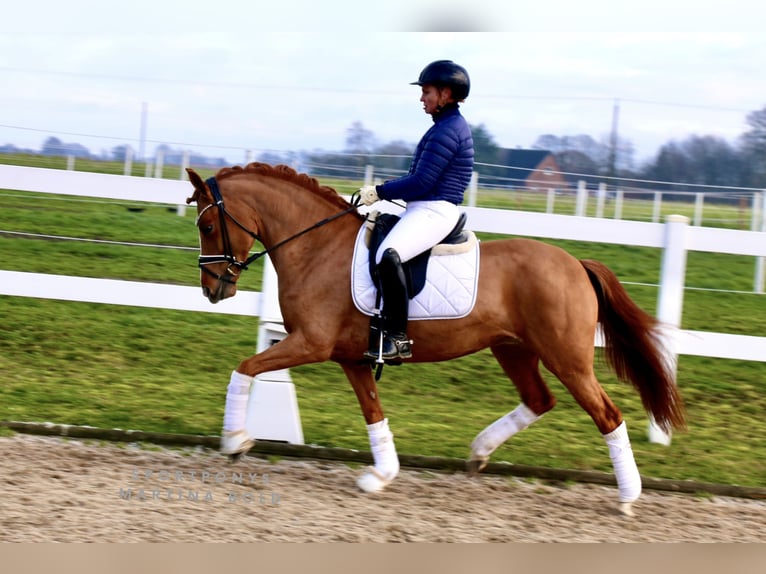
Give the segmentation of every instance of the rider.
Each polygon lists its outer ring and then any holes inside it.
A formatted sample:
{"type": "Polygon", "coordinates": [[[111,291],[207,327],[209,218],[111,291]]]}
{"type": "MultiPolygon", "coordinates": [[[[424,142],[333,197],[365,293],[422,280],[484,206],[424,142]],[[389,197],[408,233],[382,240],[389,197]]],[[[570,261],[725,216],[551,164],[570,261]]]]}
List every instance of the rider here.
{"type": "MultiPolygon", "coordinates": [[[[411,358],[411,341],[406,337],[409,300],[402,264],[436,245],[449,234],[459,219],[459,206],[472,176],[474,151],[471,129],[459,110],[459,103],[465,100],[470,91],[470,80],[466,69],[450,60],[438,60],[427,65],[422,71],[417,81],[410,84],[422,86],[421,101],[427,114],[431,114],[434,124],[423,136],[416,148],[408,174],[376,186],[365,186],[360,189],[360,202],[369,206],[379,200],[402,200],[407,202],[406,210],[374,254],[384,307],[382,311],[384,335],[382,354],[384,360],[411,358]]],[[[379,349],[371,347],[364,356],[371,359],[378,359],[379,349]]]]}

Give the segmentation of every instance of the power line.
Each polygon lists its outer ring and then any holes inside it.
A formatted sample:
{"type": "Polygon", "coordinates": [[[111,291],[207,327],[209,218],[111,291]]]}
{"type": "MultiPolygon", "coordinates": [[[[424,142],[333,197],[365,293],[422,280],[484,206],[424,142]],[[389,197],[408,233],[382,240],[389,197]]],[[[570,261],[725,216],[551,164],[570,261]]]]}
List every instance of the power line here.
{"type": "Polygon", "coordinates": [[[401,95],[400,91],[388,91],[377,89],[367,89],[315,86],[281,85],[217,80],[185,79],[138,76],[129,76],[100,73],[72,72],[52,70],[35,70],[0,66],[0,71],[37,75],[51,75],[69,77],[76,77],[116,81],[169,84],[174,85],[187,85],[212,87],[271,90],[308,92],[348,93],[379,95],[401,95]]]}
{"type": "MultiPolygon", "coordinates": [[[[187,79],[121,75],[102,73],[74,72],[55,70],[37,70],[7,66],[0,66],[0,71],[25,74],[88,78],[102,80],[199,86],[282,91],[341,93],[377,95],[401,95],[401,90],[390,90],[335,87],[286,85],[216,80],[187,79]]],[[[471,98],[505,100],[533,100],[614,102],[615,96],[542,95],[510,93],[500,94],[491,94],[475,93],[471,98]]],[[[619,101],[637,104],[744,113],[750,113],[751,109],[682,102],[619,97],[619,101]]]]}

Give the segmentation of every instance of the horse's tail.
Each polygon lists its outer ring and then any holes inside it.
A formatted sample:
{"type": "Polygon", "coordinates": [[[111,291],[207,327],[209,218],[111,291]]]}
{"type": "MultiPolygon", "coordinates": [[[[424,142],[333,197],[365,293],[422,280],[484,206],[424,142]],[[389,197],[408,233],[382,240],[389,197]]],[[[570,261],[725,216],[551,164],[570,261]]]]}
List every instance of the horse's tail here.
{"type": "Polygon", "coordinates": [[[620,379],[633,385],[639,393],[645,410],[650,413],[659,427],[667,432],[672,428],[685,429],[685,409],[676,384],[672,363],[662,344],[658,320],[641,309],[630,297],[613,272],[605,264],[592,260],[580,260],[597,294],[599,303],[598,320],[603,330],[606,358],[620,379]]]}

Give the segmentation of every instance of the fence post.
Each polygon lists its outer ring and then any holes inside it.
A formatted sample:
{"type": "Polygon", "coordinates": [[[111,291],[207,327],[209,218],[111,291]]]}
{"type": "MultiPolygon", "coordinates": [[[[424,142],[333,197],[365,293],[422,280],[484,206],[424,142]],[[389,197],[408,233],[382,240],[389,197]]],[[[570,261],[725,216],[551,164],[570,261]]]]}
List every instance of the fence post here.
{"type": "Polygon", "coordinates": [[[606,197],[607,187],[606,183],[600,182],[599,184],[597,197],[596,218],[603,218],[604,209],[605,201],[606,197]]]}
{"type": "Polygon", "coordinates": [[[473,170],[469,184],[468,191],[468,206],[472,207],[476,207],[477,201],[478,187],[478,183],[479,173],[473,170]]]}
{"type": "Polygon", "coordinates": [[[67,156],[67,165],[66,169],[69,171],[74,171],[75,165],[75,156],[70,154],[68,155],[67,156]]]}
{"type": "MultiPolygon", "coordinates": [[[[760,231],[766,233],[766,190],[753,194],[753,231],[760,231]]],[[[764,293],[766,280],[765,278],[766,272],[765,268],[766,264],[766,258],[761,256],[756,258],[756,268],[754,282],[754,293],[764,293]]]]}
{"type": "Polygon", "coordinates": [[[365,166],[364,184],[365,186],[372,185],[373,179],[374,170],[374,166],[370,164],[365,166]]]}
{"type": "Polygon", "coordinates": [[[694,221],[693,225],[698,226],[702,226],[703,216],[704,199],[705,193],[703,192],[696,193],[695,202],[694,221]]]}
{"type": "Polygon", "coordinates": [[[133,175],[132,174],[133,149],[129,146],[126,146],[125,150],[124,165],[124,175],[127,176],[133,175]]]}
{"type": "Polygon", "coordinates": [[[653,211],[652,218],[652,222],[656,223],[660,221],[661,214],[662,192],[656,190],[654,193],[653,211]]]}
{"type": "Polygon", "coordinates": [[[578,180],[578,184],[576,204],[575,215],[583,217],[586,216],[587,210],[588,190],[587,192],[586,182],[582,180],[578,180]]]}
{"type": "MultiPolygon", "coordinates": [[[[657,319],[668,328],[663,328],[662,337],[666,347],[667,359],[671,365],[674,381],[676,377],[678,357],[677,332],[681,327],[687,255],[686,242],[686,235],[689,222],[689,218],[679,215],[670,215],[666,218],[664,247],[662,257],[657,312],[657,319]]],[[[671,441],[671,435],[661,431],[650,416],[648,431],[648,438],[650,442],[669,445],[671,441]]]]}
{"type": "MultiPolygon", "coordinates": [[[[188,181],[188,175],[186,169],[189,165],[190,153],[188,150],[184,150],[182,157],[182,163],[180,167],[179,174],[179,180],[184,181],[188,181]]],[[[187,204],[178,204],[176,207],[176,214],[181,217],[185,217],[187,204]]]]}
{"type": "Polygon", "coordinates": [[[618,220],[622,219],[623,197],[623,192],[620,188],[615,191],[614,219],[618,220]]]}
{"type": "Polygon", "coordinates": [[[164,152],[162,149],[158,149],[156,153],[155,163],[154,178],[162,178],[164,161],[164,152]]]}
{"type": "Polygon", "coordinates": [[[554,213],[555,200],[556,188],[549,188],[547,193],[546,212],[548,214],[554,213]]]}
{"type": "MultiPolygon", "coordinates": [[[[259,374],[251,387],[247,414],[246,427],[250,436],[255,439],[284,441],[295,444],[304,444],[296,392],[288,369],[259,374]]],[[[284,326],[278,299],[278,278],[270,258],[266,257],[264,261],[259,329],[256,352],[261,352],[284,339],[287,335],[284,326]]]]}
{"type": "Polygon", "coordinates": [[[183,181],[188,180],[188,178],[186,170],[189,166],[190,160],[190,153],[188,150],[184,150],[182,157],[182,163],[180,167],[179,179],[183,181]]]}

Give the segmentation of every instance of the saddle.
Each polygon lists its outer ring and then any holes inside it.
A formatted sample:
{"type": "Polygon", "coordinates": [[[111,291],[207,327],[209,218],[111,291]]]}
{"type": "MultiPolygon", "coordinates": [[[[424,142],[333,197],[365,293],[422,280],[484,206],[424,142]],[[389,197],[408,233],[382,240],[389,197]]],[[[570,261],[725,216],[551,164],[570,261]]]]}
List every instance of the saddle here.
{"type": "MultiPolygon", "coordinates": [[[[461,212],[458,221],[452,231],[433,248],[424,252],[403,264],[409,298],[412,299],[421,292],[425,284],[428,262],[432,255],[458,253],[471,248],[474,235],[464,229],[468,217],[465,212],[461,212]]],[[[370,251],[369,264],[370,275],[376,284],[375,261],[374,255],[382,242],[401,217],[394,214],[378,212],[371,214],[371,218],[368,222],[369,234],[367,243],[370,251]]]]}

